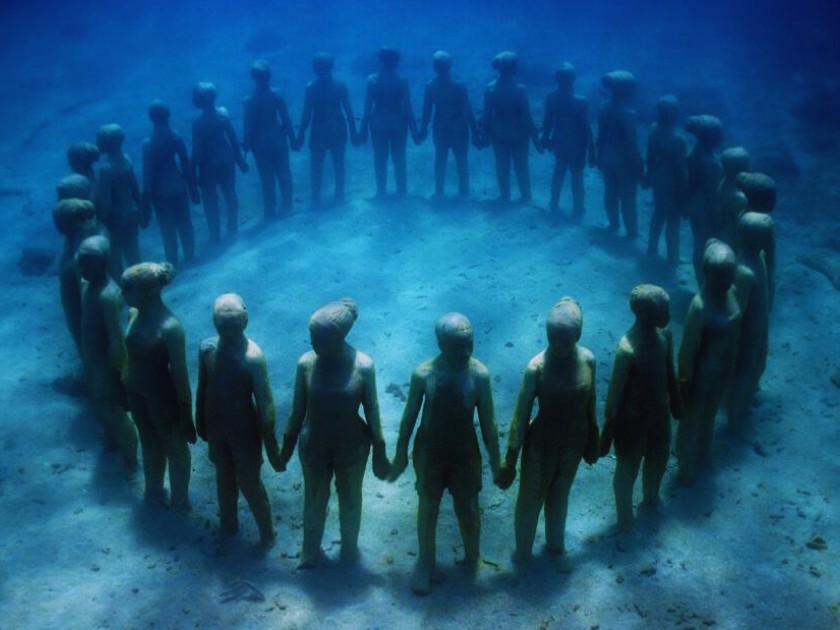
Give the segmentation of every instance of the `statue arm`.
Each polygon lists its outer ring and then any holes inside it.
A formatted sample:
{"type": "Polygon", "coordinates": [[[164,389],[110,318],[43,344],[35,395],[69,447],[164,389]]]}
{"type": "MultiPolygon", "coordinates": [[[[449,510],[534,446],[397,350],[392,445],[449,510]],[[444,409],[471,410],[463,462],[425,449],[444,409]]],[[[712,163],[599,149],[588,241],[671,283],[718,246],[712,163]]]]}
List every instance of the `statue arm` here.
{"type": "Polygon", "coordinates": [[[663,330],[663,336],[665,340],[666,348],[665,356],[666,364],[667,391],[669,399],[669,405],[672,416],[676,419],[681,419],[684,415],[684,408],[682,395],[679,389],[674,366],[673,353],[673,342],[672,335],[670,330],[663,330]]]}
{"type": "Polygon", "coordinates": [[[360,143],[364,143],[367,139],[371,115],[374,103],[373,90],[373,80],[369,78],[366,88],[365,100],[362,119],[360,123],[359,134],[359,139],[360,143]]]}
{"type": "Polygon", "coordinates": [[[356,142],[358,136],[357,132],[355,116],[352,107],[347,86],[342,82],[340,85],[340,102],[346,118],[347,123],[349,127],[351,141],[356,142]]]}
{"type": "Polygon", "coordinates": [[[491,471],[494,479],[498,478],[501,466],[500,462],[499,441],[498,430],[492,396],[492,387],[489,373],[484,369],[480,375],[478,383],[478,395],[477,408],[480,427],[483,439],[488,455],[491,471]]]}
{"type": "Polygon", "coordinates": [[[195,421],[197,434],[202,440],[207,441],[206,425],[205,416],[207,380],[207,369],[205,363],[205,355],[212,350],[204,343],[201,344],[199,351],[198,364],[198,372],[195,405],[195,421]]]}
{"type": "Polygon", "coordinates": [[[311,122],[313,110],[312,97],[312,85],[306,87],[305,93],[303,110],[299,126],[298,137],[298,143],[302,144],[305,138],[305,134],[311,122]]]}
{"type": "Polygon", "coordinates": [[[248,171],[248,166],[244,158],[232,123],[229,117],[225,116],[224,128],[224,132],[233,153],[235,162],[239,167],[241,171],[246,172],[248,171]]]}
{"type": "Polygon", "coordinates": [[[702,329],[702,306],[697,302],[699,297],[695,296],[690,305],[684,322],[680,346],[678,351],[677,366],[677,377],[685,402],[687,389],[693,378],[695,357],[699,348],[702,329]]]}
{"type": "Polygon", "coordinates": [[[593,464],[597,461],[599,453],[599,431],[596,416],[596,362],[594,357],[591,353],[587,352],[586,360],[591,376],[590,394],[586,412],[587,416],[587,442],[584,452],[584,461],[588,464],[593,464]]]}
{"type": "Polygon", "coordinates": [[[275,430],[276,426],[276,408],[270,384],[266,360],[261,350],[254,344],[249,344],[253,351],[253,356],[249,358],[254,399],[258,415],[260,430],[265,451],[270,464],[278,472],[284,468],[275,430]]]}
{"type": "Polygon", "coordinates": [[[413,139],[417,142],[419,137],[418,135],[417,122],[413,110],[408,83],[407,79],[402,79],[402,96],[404,116],[413,139]]]}
{"type": "Polygon", "coordinates": [[[294,129],[293,125],[286,101],[279,94],[276,98],[276,106],[284,129],[287,137],[290,143],[296,144],[297,140],[294,133],[294,129]]]}
{"type": "Polygon", "coordinates": [[[279,471],[284,470],[293,453],[306,416],[308,395],[307,386],[307,362],[305,354],[298,362],[296,370],[292,407],[284,429],[283,444],[280,456],[280,467],[274,467],[279,471]]]}
{"type": "Polygon", "coordinates": [[[192,404],[192,397],[187,366],[185,336],[183,328],[178,320],[173,319],[165,325],[163,337],[169,356],[170,374],[175,386],[179,402],[179,424],[184,436],[190,443],[195,443],[196,439],[195,427],[193,423],[192,404]]]}
{"type": "Polygon", "coordinates": [[[111,368],[117,370],[123,380],[126,374],[127,366],[127,353],[123,331],[121,325],[122,305],[122,299],[117,296],[103,297],[101,305],[103,309],[103,317],[108,338],[109,360],[111,364],[111,368]]]}
{"type": "Polygon", "coordinates": [[[615,422],[633,363],[633,350],[625,336],[620,341],[617,349],[609,384],[604,414],[604,425],[600,440],[600,456],[606,456],[609,452],[614,435],[615,422]]]}
{"type": "Polygon", "coordinates": [[[425,86],[420,130],[420,136],[425,137],[427,133],[429,122],[430,124],[433,108],[432,89],[431,82],[425,86]]]}
{"type": "Polygon", "coordinates": [[[371,436],[373,456],[372,463],[374,475],[379,479],[387,479],[390,473],[390,463],[387,458],[385,443],[382,427],[377,394],[374,365],[372,361],[364,370],[364,389],[362,403],[371,436]]]}
{"type": "Polygon", "coordinates": [[[517,401],[509,431],[507,448],[504,461],[500,468],[496,483],[502,489],[508,489],[513,482],[516,474],[516,463],[519,452],[523,445],[527,429],[530,423],[533,408],[537,395],[537,386],[539,369],[534,360],[529,363],[524,372],[518,395],[517,401]]]}
{"type": "Polygon", "coordinates": [[[408,445],[421,409],[425,393],[425,379],[418,367],[412,375],[406,403],[401,420],[394,461],[391,464],[389,480],[394,482],[407,467],[408,459],[408,445]]]}

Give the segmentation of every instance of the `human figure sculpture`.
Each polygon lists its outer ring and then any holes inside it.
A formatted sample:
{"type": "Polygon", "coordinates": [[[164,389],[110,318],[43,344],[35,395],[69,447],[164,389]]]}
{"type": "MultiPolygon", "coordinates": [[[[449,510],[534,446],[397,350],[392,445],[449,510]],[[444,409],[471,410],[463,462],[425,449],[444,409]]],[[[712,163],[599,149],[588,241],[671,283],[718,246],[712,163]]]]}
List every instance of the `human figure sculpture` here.
{"type": "Polygon", "coordinates": [[[432,584],[439,576],[436,567],[436,528],[443,490],[448,489],[451,494],[465,550],[464,565],[470,571],[477,570],[480,551],[480,514],[478,496],[482,486],[481,456],[472,419],[477,411],[482,435],[494,479],[498,476],[500,460],[497,428],[493,406],[490,374],[485,365],[472,357],[474,335],[470,320],[458,313],[448,313],[438,319],[434,328],[441,354],[420,364],[412,374],[407,401],[400,425],[398,441],[389,479],[395,481],[407,467],[409,442],[422,406],[422,417],[414,442],[413,457],[419,503],[417,512],[418,554],[411,582],[411,590],[418,595],[429,594],[432,584]]]}
{"type": "Polygon", "coordinates": [[[735,252],[740,252],[740,242],[738,238],[738,224],[741,216],[746,210],[747,202],[746,195],[738,188],[737,178],[740,173],[750,171],[750,158],[748,152],[742,147],[732,147],[722,151],[720,159],[723,175],[717,191],[722,223],[719,238],[731,246],[735,252]]]}
{"type": "Polygon", "coordinates": [[[723,169],[715,154],[716,148],[722,143],[723,129],[721,121],[714,116],[700,115],[687,118],[685,124],[687,130],[695,136],[696,142],[688,157],[688,166],[689,182],[685,207],[690,222],[693,238],[693,252],[692,259],[698,288],[703,283],[703,263],[704,249],[708,240],[722,233],[723,223],[717,191],[723,176],[723,169]]]}
{"type": "Polygon", "coordinates": [[[353,300],[346,298],[318,309],[310,318],[309,329],[313,350],[302,355],[297,364],[292,408],[284,432],[279,469],[284,470],[300,437],[299,453],[304,477],[303,544],[299,569],[313,568],[319,563],[331,484],[334,476],[338,496],[341,539],[341,560],[352,563],[358,556],[358,538],[361,521],[363,479],[370,450],[373,445],[373,472],[380,479],[386,478],[389,468],[379,412],[374,363],[370,357],[349,345],[345,339],[358,315],[358,308],[353,300]],[[364,421],[359,415],[360,405],[364,411],[364,421]]]}
{"type": "Polygon", "coordinates": [[[632,73],[617,69],[602,76],[602,84],[609,94],[609,98],[599,111],[596,150],[598,165],[604,179],[604,203],[610,231],[617,233],[622,219],[628,238],[635,238],[638,234],[637,205],[637,186],[643,174],[643,160],[637,144],[637,115],[631,104],[635,89],[636,80],[632,73]]]}
{"type": "Polygon", "coordinates": [[[503,51],[494,57],[492,64],[499,76],[487,86],[484,97],[484,107],[481,125],[482,143],[493,147],[495,159],[496,174],[500,200],[506,202],[510,200],[510,170],[512,165],[515,172],[522,203],[529,203],[531,199],[531,187],[529,167],[529,138],[538,151],[542,152],[537,129],[531,115],[530,105],[525,86],[517,82],[515,78],[519,64],[518,55],[509,51],[503,51]]]}
{"type": "Polygon", "coordinates": [[[600,456],[606,456],[614,442],[616,455],[616,464],[613,481],[619,529],[630,529],[634,523],[633,502],[633,489],[643,457],[642,479],[643,497],[641,505],[650,508],[659,505],[659,491],[670,453],[670,416],[682,417],[681,401],[675,374],[671,333],[665,328],[670,318],[669,295],[663,288],[652,285],[639,285],[631,292],[630,305],[637,321],[619,341],[608,391],[605,409],[605,421],[600,442],[600,456]]]}
{"type": "MultiPolygon", "coordinates": [[[[772,178],[762,173],[752,173],[742,172],[737,177],[737,185],[747,198],[747,211],[770,214],[775,207],[777,198],[776,184],[772,178]]],[[[764,250],[764,256],[767,268],[769,295],[769,309],[772,310],[775,296],[775,237],[771,234],[766,240],[764,250]]]]}
{"type": "Polygon", "coordinates": [[[199,352],[198,383],[196,393],[196,430],[199,437],[208,442],[209,457],[216,469],[217,492],[222,536],[232,536],[238,532],[237,502],[240,489],[246,500],[259,528],[261,549],[267,550],[274,544],[275,536],[269,499],[260,477],[263,446],[273,467],[280,469],[280,455],[275,432],[275,409],[265,358],[259,346],[245,335],[249,315],[242,298],[235,294],[224,294],[216,298],[213,309],[213,319],[218,335],[202,340],[199,352]]]}
{"type": "Polygon", "coordinates": [[[67,150],[67,156],[68,164],[73,172],[87,178],[90,183],[90,194],[89,198],[92,200],[96,198],[96,172],[93,165],[99,160],[100,152],[96,144],[89,142],[77,142],[70,145],[67,150]]]}
{"type": "Polygon", "coordinates": [[[215,245],[221,244],[221,231],[218,192],[222,192],[227,208],[227,234],[229,238],[234,238],[238,230],[238,201],[235,188],[235,166],[246,174],[249,168],[241,152],[237,138],[227,110],[216,107],[217,90],[214,84],[202,81],[193,88],[193,105],[202,111],[192,122],[192,154],[190,160],[194,180],[198,183],[208,225],[210,244],[215,245]]]}
{"type": "Polygon", "coordinates": [[[698,466],[708,468],[711,464],[715,417],[724,393],[730,382],[738,343],[741,316],[733,284],[736,266],[735,255],[729,246],[716,239],[710,239],[705,249],[703,261],[704,281],[698,293],[693,297],[684,321],[681,341],[678,353],[677,375],[685,412],[678,425],[676,440],[676,453],[679,467],[678,481],[691,485],[695,480],[698,466]]]}
{"type": "Polygon", "coordinates": [[[727,392],[727,410],[729,429],[742,436],[746,429],[746,423],[750,408],[766,365],[768,351],[770,296],[767,267],[764,253],[771,244],[774,236],[774,225],[770,215],[746,211],[739,220],[739,229],[741,246],[734,281],[735,291],[741,313],[741,325],[732,381],[727,392]]]}
{"type": "Polygon", "coordinates": [[[402,197],[407,194],[406,155],[407,132],[410,132],[415,143],[420,141],[410,98],[408,82],[398,74],[397,69],[401,55],[398,50],[387,46],[380,49],[378,56],[381,66],[380,72],[368,76],[363,117],[360,124],[359,143],[366,143],[369,132],[373,148],[376,185],[376,196],[380,198],[386,195],[387,164],[389,153],[392,161],[398,196],[402,197]]]}
{"type": "Polygon", "coordinates": [[[570,297],[564,297],[549,310],[546,325],[548,347],[530,360],[524,372],[510,429],[506,454],[497,485],[504,489],[509,487],[515,478],[517,457],[522,448],[520,484],[515,509],[515,543],[514,562],[523,563],[530,560],[540,513],[544,506],[546,549],[549,554],[559,556],[565,553],[565,530],[570,490],[582,458],[589,464],[597,462],[599,433],[595,415],[596,385],[594,355],[587,349],[578,345],[582,329],[583,318],[579,304],[570,297]],[[539,407],[536,417],[531,418],[535,401],[539,407]]]}
{"type": "Polygon", "coordinates": [[[140,262],[139,241],[139,230],[141,226],[140,206],[141,200],[139,188],[131,160],[121,149],[124,138],[123,128],[116,124],[102,125],[97,134],[97,145],[104,158],[104,163],[100,166],[97,177],[95,202],[97,214],[107,229],[110,243],[111,260],[109,270],[110,275],[114,278],[120,277],[124,268],[140,262]]]}
{"type": "Polygon", "coordinates": [[[590,166],[594,166],[596,161],[594,141],[589,119],[588,105],[585,98],[574,94],[574,86],[576,71],[572,63],[564,62],[555,73],[555,80],[558,87],[546,96],[542,129],[541,147],[552,152],[556,160],[551,181],[551,195],[549,205],[549,220],[559,219],[559,201],[562,184],[567,171],[570,173],[573,207],[571,219],[579,224],[585,211],[584,169],[588,152],[590,166]]]}
{"type": "Polygon", "coordinates": [[[296,145],[303,146],[306,130],[311,126],[309,143],[311,175],[311,193],[313,206],[320,205],[324,165],[328,151],[332,160],[335,184],[334,198],[337,203],[343,203],[346,178],[345,155],[349,127],[350,137],[354,144],[358,143],[358,136],[353,112],[346,83],[333,78],[332,73],[334,62],[332,55],[325,53],[318,53],[313,57],[312,66],[317,78],[306,86],[303,112],[296,145]]]}
{"type": "Polygon", "coordinates": [[[143,141],[143,178],[142,211],[147,221],[153,208],[160,228],[166,260],[174,265],[178,262],[178,243],[179,237],[184,260],[187,264],[193,261],[195,251],[193,226],[190,213],[190,201],[199,204],[199,194],[193,171],[190,167],[189,158],[184,140],[169,126],[170,112],[169,107],[161,101],[155,100],[149,105],[148,114],[154,128],[151,136],[143,141]]]}
{"type": "Polygon", "coordinates": [[[184,329],[162,300],[161,291],[174,278],[175,270],[171,264],[144,262],[126,269],[121,278],[124,299],[131,308],[126,336],[128,367],[125,381],[129,406],[139,434],[145,478],[145,497],[147,501],[165,503],[164,478],[168,465],[170,488],[170,508],[190,510],[188,494],[191,469],[190,443],[196,443],[196,433],[193,421],[191,392],[186,360],[184,329]]]}
{"type": "Polygon", "coordinates": [[[292,123],[285,100],[279,92],[270,86],[270,69],[266,60],[258,59],[252,63],[250,73],[256,85],[253,93],[244,100],[244,111],[243,150],[253,152],[260,180],[264,206],[264,216],[267,221],[273,219],[276,214],[276,197],[275,178],[280,190],[283,213],[290,213],[292,209],[293,188],[289,154],[289,144],[295,151],[300,148],[295,136],[292,123]]]}
{"type": "Polygon", "coordinates": [[[133,472],[138,466],[137,454],[138,440],[136,428],[127,412],[128,406],[123,380],[126,369],[127,355],[122,326],[122,319],[124,304],[120,288],[108,273],[109,245],[108,239],[100,235],[87,237],[80,245],[76,257],[80,273],[83,279],[81,294],[81,324],[80,351],[85,371],[85,380],[94,410],[103,426],[106,450],[116,449],[121,453],[126,470],[133,472]]]}
{"type": "Polygon", "coordinates": [[[455,160],[459,186],[459,197],[464,198],[469,195],[469,173],[467,163],[467,158],[470,136],[478,143],[478,129],[465,84],[459,80],[453,79],[451,75],[452,57],[448,52],[439,50],[432,56],[433,66],[436,76],[426,84],[419,136],[422,142],[427,137],[429,124],[432,123],[432,135],[435,148],[435,198],[443,199],[448,155],[451,150],[455,160]]]}
{"type": "Polygon", "coordinates": [[[685,140],[676,129],[679,106],[676,96],[666,95],[657,102],[658,121],[652,124],[650,129],[645,160],[646,170],[642,185],[652,188],[654,206],[651,218],[647,254],[653,258],[658,252],[658,245],[663,228],[665,229],[665,241],[668,265],[677,266],[679,262],[680,223],[682,216],[682,203],[688,187],[687,148],[685,140]]]}

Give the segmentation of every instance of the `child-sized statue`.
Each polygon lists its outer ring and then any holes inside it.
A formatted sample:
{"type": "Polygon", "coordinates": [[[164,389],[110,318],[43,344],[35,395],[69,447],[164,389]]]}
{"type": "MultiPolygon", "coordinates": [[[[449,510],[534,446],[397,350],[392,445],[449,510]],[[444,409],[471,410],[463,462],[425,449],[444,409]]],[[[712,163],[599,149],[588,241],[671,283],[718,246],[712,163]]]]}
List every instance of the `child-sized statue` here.
{"type": "Polygon", "coordinates": [[[471,571],[477,570],[480,551],[480,512],[478,498],[482,485],[481,457],[473,421],[477,410],[482,435],[494,480],[498,476],[500,454],[489,370],[473,356],[473,327],[466,317],[458,313],[448,313],[438,319],[434,328],[441,354],[420,364],[412,374],[407,401],[401,422],[395,457],[389,479],[395,481],[407,467],[409,442],[422,407],[422,417],[414,443],[413,457],[419,501],[417,521],[419,551],[411,583],[412,592],[419,595],[429,594],[436,572],[436,527],[443,490],[448,489],[451,494],[465,549],[464,565],[471,571]]]}
{"type": "Polygon", "coordinates": [[[522,563],[530,560],[540,513],[544,505],[546,549],[550,555],[565,554],[565,531],[569,495],[581,458],[589,464],[597,462],[599,433],[595,415],[596,388],[595,359],[591,352],[577,343],[581,336],[583,319],[580,307],[574,299],[564,296],[549,312],[546,323],[548,347],[530,360],[524,373],[510,430],[505,460],[497,484],[504,489],[510,486],[516,474],[516,458],[522,448],[520,485],[515,510],[515,543],[514,562],[522,563]],[[539,408],[536,417],[531,420],[535,401],[539,408]]]}
{"type": "Polygon", "coordinates": [[[495,158],[496,174],[500,200],[506,202],[510,200],[510,170],[512,165],[516,175],[522,202],[528,204],[531,200],[531,185],[529,167],[529,138],[538,151],[542,152],[537,129],[531,114],[530,105],[525,87],[515,80],[519,62],[518,57],[514,52],[504,51],[495,56],[491,65],[500,75],[487,86],[484,97],[484,107],[481,126],[483,144],[492,146],[495,158]]]}
{"type": "Polygon", "coordinates": [[[551,183],[551,195],[549,205],[549,220],[556,220],[559,216],[559,200],[562,184],[567,171],[570,172],[573,203],[572,220],[580,223],[585,210],[584,201],[584,169],[588,152],[590,165],[594,166],[596,160],[593,136],[589,120],[588,105],[584,97],[574,95],[574,85],[576,74],[574,66],[565,61],[555,73],[556,89],[547,95],[544,108],[543,133],[540,143],[543,149],[550,150],[556,158],[551,183]]]}
{"type": "Polygon", "coordinates": [[[620,340],[617,349],[605,407],[605,422],[600,441],[600,456],[606,456],[613,441],[615,445],[616,465],[613,482],[616,503],[618,528],[629,529],[633,524],[633,489],[643,457],[644,463],[642,475],[643,497],[642,506],[653,507],[659,505],[659,490],[670,452],[670,422],[672,413],[677,418],[682,416],[680,399],[674,367],[671,333],[665,329],[670,319],[669,296],[663,288],[652,285],[639,285],[631,291],[630,306],[637,320],[620,340]]]}
{"type": "Polygon", "coordinates": [[[275,434],[275,409],[265,358],[259,346],[244,334],[248,321],[248,314],[243,299],[235,294],[223,294],[214,302],[213,319],[218,335],[203,340],[200,346],[198,380],[196,395],[196,429],[199,437],[208,442],[209,457],[215,467],[222,536],[232,536],[238,532],[237,502],[240,488],[259,527],[261,547],[265,551],[273,545],[275,537],[269,500],[260,478],[263,444],[272,467],[280,469],[279,451],[275,434]]]}
{"type": "Polygon", "coordinates": [[[749,171],[750,165],[750,158],[748,152],[742,147],[732,147],[722,151],[720,161],[723,172],[723,176],[717,191],[722,223],[719,238],[728,244],[735,252],[740,252],[740,242],[738,238],[738,225],[741,215],[746,211],[747,201],[746,197],[738,185],[737,178],[741,173],[749,171]]]}
{"type": "Polygon", "coordinates": [[[660,237],[664,226],[668,265],[675,266],[679,263],[680,222],[682,217],[681,204],[688,186],[687,151],[685,139],[678,133],[676,126],[679,109],[677,98],[672,95],[666,95],[657,102],[658,121],[651,125],[646,152],[646,170],[643,185],[652,189],[654,206],[651,218],[648,245],[648,256],[657,256],[660,237]]]}
{"type": "Polygon", "coordinates": [[[155,99],[149,106],[148,115],[154,127],[151,137],[143,141],[143,182],[142,209],[147,221],[153,207],[160,228],[166,260],[174,265],[178,262],[178,244],[179,236],[185,262],[193,261],[195,251],[193,226],[190,213],[190,198],[194,203],[199,204],[199,194],[193,171],[190,167],[186,145],[180,135],[172,131],[169,124],[170,113],[169,106],[155,99]]]}
{"type": "Polygon", "coordinates": [[[707,468],[711,465],[712,445],[716,413],[731,378],[738,342],[741,315],[732,283],[735,275],[736,261],[734,253],[728,245],[716,239],[710,239],[705,249],[703,260],[704,281],[699,292],[693,297],[684,321],[681,341],[678,354],[678,381],[685,408],[684,416],[678,424],[676,451],[679,467],[678,480],[685,484],[693,484],[699,466],[707,468]]]}
{"type": "Polygon", "coordinates": [[[469,174],[467,164],[467,155],[470,137],[477,143],[478,137],[478,129],[465,84],[451,77],[452,56],[447,52],[440,50],[433,54],[433,67],[437,76],[426,84],[425,90],[421,124],[419,135],[421,140],[425,140],[429,124],[432,120],[433,140],[435,147],[435,198],[443,198],[448,153],[451,149],[455,160],[459,186],[459,197],[464,198],[469,195],[469,174]]]}
{"type": "Polygon", "coordinates": [[[604,203],[610,231],[618,233],[621,215],[628,238],[636,238],[638,234],[637,205],[637,186],[643,174],[643,162],[637,141],[637,114],[630,104],[635,91],[635,76],[628,71],[617,70],[608,73],[602,77],[602,84],[609,94],[609,98],[600,110],[598,118],[597,151],[598,166],[604,178],[604,203]]]}
{"type": "Polygon", "coordinates": [[[695,136],[696,142],[687,160],[689,179],[685,210],[690,222],[693,238],[693,250],[692,259],[698,288],[703,285],[703,263],[704,249],[708,240],[721,234],[724,222],[722,216],[717,191],[723,176],[723,169],[715,154],[723,139],[723,125],[717,117],[706,115],[688,117],[685,122],[686,129],[695,136]]]}
{"type": "Polygon", "coordinates": [[[88,142],[77,142],[70,145],[67,150],[67,158],[69,166],[74,173],[84,176],[89,180],[91,192],[88,198],[92,199],[96,199],[96,173],[94,166],[100,156],[99,148],[95,144],[88,142]]]}
{"type": "Polygon", "coordinates": [[[258,59],[252,63],[250,73],[255,83],[254,92],[244,101],[243,136],[243,152],[253,151],[260,180],[264,205],[264,218],[269,221],[276,216],[276,197],[275,178],[280,189],[283,213],[291,213],[292,207],[293,189],[289,155],[289,143],[295,151],[299,148],[285,99],[275,90],[270,87],[270,69],[266,60],[258,59]]]}
{"type": "Polygon", "coordinates": [[[774,225],[770,215],[747,211],[740,218],[739,227],[741,247],[734,282],[735,290],[741,314],[741,326],[732,382],[727,392],[727,411],[730,430],[740,435],[744,433],[749,410],[765,368],[768,350],[770,297],[767,268],[764,255],[773,239],[774,225]]]}
{"type": "Polygon", "coordinates": [[[353,300],[346,298],[318,309],[310,318],[309,329],[313,350],[302,355],[297,365],[292,407],[285,429],[278,470],[284,471],[300,435],[299,453],[304,476],[303,545],[299,569],[315,568],[321,557],[321,546],[333,476],[338,494],[342,560],[352,562],[358,558],[358,539],[361,520],[363,479],[372,442],[373,448],[373,472],[379,479],[386,479],[389,469],[379,411],[374,364],[370,357],[349,345],[345,339],[358,315],[358,308],[353,300]],[[359,415],[360,405],[364,410],[364,421],[359,415]]]}
{"type": "Polygon", "coordinates": [[[369,129],[373,148],[377,197],[384,197],[386,192],[387,165],[389,153],[392,159],[398,197],[407,195],[406,152],[407,132],[410,131],[415,143],[420,141],[413,112],[407,80],[401,77],[397,72],[400,56],[399,50],[385,46],[377,53],[382,70],[368,77],[363,117],[360,126],[359,143],[366,142],[369,129]]]}
{"type": "Polygon", "coordinates": [[[97,145],[106,160],[100,167],[97,180],[95,201],[97,214],[108,230],[111,252],[110,274],[114,278],[120,277],[124,268],[140,262],[139,243],[139,229],[141,225],[140,209],[141,197],[132,162],[121,149],[124,138],[123,128],[116,124],[102,125],[97,134],[97,145]]]}
{"type": "MultiPolygon", "coordinates": [[[[762,173],[744,173],[737,175],[737,185],[747,198],[747,211],[757,212],[767,214],[771,213],[775,207],[777,198],[776,184],[772,178],[762,173]]],[[[772,311],[774,301],[775,291],[775,237],[771,234],[765,243],[764,254],[767,269],[769,293],[769,307],[772,311]]]]}
{"type": "Polygon", "coordinates": [[[235,166],[246,174],[249,169],[240,150],[239,144],[227,110],[216,107],[217,90],[214,84],[202,81],[193,88],[193,105],[202,111],[194,120],[192,127],[192,153],[190,162],[194,179],[198,182],[209,232],[210,243],[217,246],[221,241],[221,232],[218,193],[220,189],[227,207],[227,232],[229,237],[235,237],[238,229],[238,201],[235,188],[235,166]]]}
{"type": "Polygon", "coordinates": [[[108,273],[109,243],[107,238],[97,235],[86,238],[79,247],[76,259],[83,280],[81,299],[81,354],[85,370],[85,378],[94,410],[103,426],[106,450],[117,448],[122,455],[127,471],[134,471],[138,465],[137,454],[138,440],[135,426],[127,412],[128,405],[123,380],[127,358],[125,341],[122,329],[122,316],[124,304],[120,288],[108,273]]]}
{"type": "Polygon", "coordinates": [[[320,204],[324,165],[327,152],[331,154],[335,184],[334,196],[336,203],[343,203],[346,177],[345,153],[348,136],[348,125],[353,145],[358,142],[355,120],[346,83],[333,79],[332,72],[335,63],[331,54],[322,52],[313,56],[312,67],[318,78],[308,84],[306,88],[303,112],[296,145],[303,146],[306,131],[311,124],[310,142],[311,192],[313,206],[320,204]]]}
{"type": "Polygon", "coordinates": [[[185,337],[182,325],[162,301],[161,290],[174,278],[175,270],[171,264],[146,262],[127,268],[121,279],[124,300],[131,308],[126,336],[128,368],[125,382],[130,409],[139,433],[145,480],[145,497],[147,501],[165,503],[164,478],[168,464],[171,495],[169,505],[174,509],[189,510],[188,488],[191,470],[191,457],[188,444],[196,442],[189,377],[186,360],[185,337]]]}

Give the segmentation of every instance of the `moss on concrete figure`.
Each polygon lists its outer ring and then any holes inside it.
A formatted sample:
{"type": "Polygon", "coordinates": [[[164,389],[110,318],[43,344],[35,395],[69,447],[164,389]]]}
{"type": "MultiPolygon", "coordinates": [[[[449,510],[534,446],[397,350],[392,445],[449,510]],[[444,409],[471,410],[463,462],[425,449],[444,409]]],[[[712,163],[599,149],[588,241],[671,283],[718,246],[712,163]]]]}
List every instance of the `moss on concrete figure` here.
{"type": "Polygon", "coordinates": [[[73,172],[89,179],[91,192],[87,198],[92,200],[96,198],[96,172],[93,165],[100,159],[100,151],[96,144],[89,142],[77,142],[70,145],[67,150],[67,158],[68,164],[73,172]]]}
{"type": "Polygon", "coordinates": [[[162,300],[161,291],[174,278],[175,270],[171,264],[145,262],[128,268],[123,274],[121,280],[124,299],[131,309],[126,337],[128,364],[126,383],[129,406],[140,436],[145,480],[145,496],[147,501],[165,503],[164,478],[168,464],[170,487],[170,506],[175,509],[190,510],[188,495],[191,467],[189,443],[195,443],[196,435],[192,413],[192,400],[186,358],[184,329],[162,300]]]}
{"type": "Polygon", "coordinates": [[[281,468],[279,450],[275,433],[275,409],[265,358],[259,346],[246,336],[244,331],[248,323],[248,313],[242,298],[235,294],[224,294],[216,299],[213,308],[213,319],[218,335],[202,340],[200,345],[196,397],[196,429],[198,436],[208,442],[208,454],[215,467],[220,518],[220,528],[222,536],[232,536],[238,532],[237,502],[240,489],[247,502],[259,528],[261,549],[266,550],[274,544],[275,536],[269,499],[260,477],[263,447],[274,469],[281,468]]]}
{"type": "Polygon", "coordinates": [[[523,376],[510,429],[505,460],[498,482],[501,488],[508,488],[514,480],[517,456],[522,448],[520,483],[515,512],[515,542],[514,562],[524,562],[530,559],[540,513],[544,506],[546,549],[549,554],[558,555],[565,553],[565,530],[570,490],[582,458],[589,464],[597,462],[599,433],[595,415],[596,388],[594,355],[587,349],[578,345],[582,330],[583,319],[580,307],[573,298],[563,297],[549,312],[546,323],[548,347],[530,360],[523,376]],[[538,414],[532,419],[534,403],[538,403],[538,414]]]}
{"type": "Polygon", "coordinates": [[[636,318],[635,323],[619,341],[609,385],[605,409],[605,421],[600,441],[600,456],[606,456],[613,442],[615,446],[616,464],[613,481],[618,527],[623,530],[632,527],[634,521],[633,504],[633,489],[643,457],[642,481],[643,497],[641,506],[652,507],[659,505],[659,491],[669,457],[671,432],[670,427],[671,415],[679,419],[683,414],[674,366],[672,337],[666,327],[670,319],[670,297],[663,288],[652,285],[639,285],[631,291],[630,306],[636,318]]]}
{"type": "Polygon", "coordinates": [[[748,152],[742,147],[732,147],[722,151],[720,159],[723,175],[717,191],[722,221],[722,227],[718,237],[732,247],[735,252],[740,252],[740,242],[738,238],[738,223],[741,216],[746,210],[747,202],[746,196],[739,188],[737,178],[741,173],[749,171],[750,165],[750,158],[748,152]]]}
{"type": "Polygon", "coordinates": [[[284,470],[300,437],[299,452],[304,477],[303,546],[299,568],[314,568],[322,558],[321,545],[333,477],[338,495],[342,560],[352,562],[357,559],[362,506],[362,485],[369,453],[373,444],[373,472],[380,479],[387,478],[389,468],[379,412],[374,363],[371,358],[348,344],[345,339],[358,315],[358,308],[353,300],[346,298],[318,309],[310,318],[309,329],[313,349],[300,357],[297,366],[292,407],[284,432],[279,469],[284,470]],[[364,421],[359,414],[360,405],[364,411],[364,421]]]}
{"type": "MultiPolygon", "coordinates": [[[[737,177],[737,185],[747,198],[747,211],[769,214],[775,209],[777,198],[777,189],[774,180],[770,177],[761,173],[750,173],[742,172],[737,177]]],[[[775,235],[770,235],[766,240],[764,248],[764,255],[767,267],[769,294],[769,307],[772,311],[775,294],[775,235]]]]}

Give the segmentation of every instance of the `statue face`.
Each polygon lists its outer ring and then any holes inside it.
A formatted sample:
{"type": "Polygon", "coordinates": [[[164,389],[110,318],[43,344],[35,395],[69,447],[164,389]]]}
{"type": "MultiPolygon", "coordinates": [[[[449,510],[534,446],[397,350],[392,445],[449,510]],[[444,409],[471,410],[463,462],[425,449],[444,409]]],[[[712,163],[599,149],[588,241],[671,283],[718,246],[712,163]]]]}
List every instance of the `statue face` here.
{"type": "Polygon", "coordinates": [[[87,255],[77,257],[77,264],[81,275],[85,280],[92,281],[99,280],[105,276],[108,261],[97,256],[87,255]]]}
{"type": "Polygon", "coordinates": [[[338,330],[322,328],[310,329],[310,336],[312,348],[319,357],[328,358],[336,356],[339,354],[344,346],[344,337],[338,330]]]}
{"type": "Polygon", "coordinates": [[[462,366],[467,364],[473,352],[473,334],[471,329],[467,328],[463,328],[455,331],[448,331],[447,334],[440,339],[439,344],[440,349],[445,358],[451,365],[462,366]]]}
{"type": "Polygon", "coordinates": [[[581,329],[576,323],[570,321],[568,322],[561,322],[553,323],[547,327],[547,335],[549,346],[554,350],[560,352],[567,353],[573,350],[580,337],[581,329]]]}

